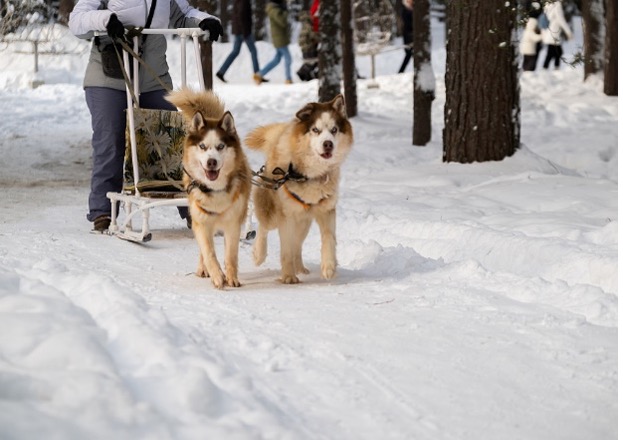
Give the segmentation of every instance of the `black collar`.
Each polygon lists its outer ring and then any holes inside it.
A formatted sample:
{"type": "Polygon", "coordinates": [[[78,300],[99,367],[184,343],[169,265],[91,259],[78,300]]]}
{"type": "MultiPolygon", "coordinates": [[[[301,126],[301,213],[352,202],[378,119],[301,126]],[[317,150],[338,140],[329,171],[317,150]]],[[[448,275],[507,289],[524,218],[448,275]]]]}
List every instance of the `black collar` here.
{"type": "Polygon", "coordinates": [[[183,166],[183,171],[189,176],[191,180],[187,186],[186,191],[189,195],[191,191],[196,188],[202,192],[206,194],[215,192],[228,191],[228,187],[223,190],[215,190],[196,180],[189,174],[187,170],[183,166]]]}

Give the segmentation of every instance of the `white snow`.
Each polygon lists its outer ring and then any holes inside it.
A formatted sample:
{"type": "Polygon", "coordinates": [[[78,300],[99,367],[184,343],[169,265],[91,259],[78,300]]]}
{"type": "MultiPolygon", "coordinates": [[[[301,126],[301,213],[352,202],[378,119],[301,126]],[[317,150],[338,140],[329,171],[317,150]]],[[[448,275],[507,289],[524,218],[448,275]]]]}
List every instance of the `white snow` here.
{"type": "MultiPolygon", "coordinates": [[[[582,67],[522,74],[521,81],[521,151],[500,162],[464,165],[441,163],[444,93],[443,74],[436,77],[432,142],[426,147],[411,146],[413,73],[395,74],[404,55],[401,49],[376,56],[377,88],[367,88],[368,80],[358,82],[359,115],[352,120],[357,141],[344,167],[337,222],[339,271],[336,280],[326,281],[319,276],[319,233],[313,227],[303,252],[311,272],[296,286],[280,285],[277,233],[270,235],[268,263],[255,268],[249,243],[240,248],[240,288],[216,291],[208,280],[194,277],[198,251],[193,236],[172,207],[152,210],[153,241],[141,246],[107,236],[90,234],[86,216],[90,170],[90,120],[80,83],[88,54],[41,55],[39,75],[32,75],[33,56],[17,52],[17,44],[0,46],[0,183],[3,195],[0,207],[0,438],[13,440],[48,439],[433,439],[604,440],[617,438],[618,336],[618,98],[604,96],[599,77],[583,82],[582,67]],[[27,87],[34,78],[45,81],[38,89],[27,87]]],[[[233,114],[241,137],[257,125],[289,119],[303,104],[317,99],[317,81],[284,86],[283,64],[271,71],[269,84],[254,85],[249,54],[244,47],[226,76],[230,83],[214,86],[233,114]]],[[[443,30],[434,21],[432,69],[444,73],[443,30]]],[[[179,58],[176,41],[171,41],[169,59],[178,81],[179,58]]],[[[269,43],[259,42],[260,65],[271,59],[274,50],[269,43]]],[[[227,56],[230,44],[215,44],[214,68],[227,56]]],[[[581,45],[581,31],[575,31],[576,40],[563,46],[568,56],[581,45]]],[[[370,58],[358,57],[359,73],[370,77],[370,58]]],[[[293,72],[301,65],[300,49],[293,45],[293,72]]],[[[252,166],[258,170],[263,158],[249,153],[252,166]]],[[[72,36],[65,37],[66,46],[80,47],[72,36]]]]}

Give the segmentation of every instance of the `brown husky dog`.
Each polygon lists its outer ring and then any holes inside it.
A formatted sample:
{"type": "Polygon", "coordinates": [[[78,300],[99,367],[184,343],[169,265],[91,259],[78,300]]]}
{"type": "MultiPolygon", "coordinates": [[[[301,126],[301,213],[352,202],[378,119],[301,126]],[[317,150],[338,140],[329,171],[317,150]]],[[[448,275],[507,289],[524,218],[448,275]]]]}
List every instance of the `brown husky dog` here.
{"type": "Polygon", "coordinates": [[[259,222],[258,234],[254,244],[253,253],[256,265],[263,264],[267,254],[267,232],[275,228],[279,230],[281,258],[281,282],[288,284],[299,283],[297,273],[309,274],[302,261],[302,247],[313,220],[317,221],[321,237],[321,274],[326,280],[335,277],[337,267],[336,252],[336,209],[341,165],[350,151],[353,140],[352,128],[347,118],[343,95],[338,95],[329,103],[309,103],[297,112],[295,119],[290,122],[272,124],[254,129],[245,139],[247,145],[252,149],[262,150],[266,156],[266,163],[259,175],[265,185],[254,189],[253,198],[256,216],[259,222]]]}
{"type": "Polygon", "coordinates": [[[192,229],[200,249],[199,264],[196,274],[202,277],[209,276],[216,288],[221,289],[225,285],[239,288],[238,265],[239,240],[242,225],[245,220],[250,193],[251,175],[247,159],[241,147],[231,112],[224,112],[224,106],[218,97],[211,92],[194,92],[186,88],[168,94],[167,99],[181,110],[187,126],[183,157],[184,177],[184,185],[188,194],[189,208],[192,219],[192,229]],[[217,230],[223,231],[225,242],[225,274],[216,257],[213,237],[217,230]]]}

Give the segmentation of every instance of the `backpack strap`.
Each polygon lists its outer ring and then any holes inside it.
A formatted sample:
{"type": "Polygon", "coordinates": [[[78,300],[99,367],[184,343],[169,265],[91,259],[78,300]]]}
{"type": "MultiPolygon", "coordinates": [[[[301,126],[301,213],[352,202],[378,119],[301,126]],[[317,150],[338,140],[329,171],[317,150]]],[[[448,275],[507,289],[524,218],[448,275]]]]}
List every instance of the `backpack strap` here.
{"type": "Polygon", "coordinates": [[[150,26],[154,15],[156,3],[157,3],[157,0],[152,0],[147,20],[145,24],[144,28],[149,28],[150,26]]]}

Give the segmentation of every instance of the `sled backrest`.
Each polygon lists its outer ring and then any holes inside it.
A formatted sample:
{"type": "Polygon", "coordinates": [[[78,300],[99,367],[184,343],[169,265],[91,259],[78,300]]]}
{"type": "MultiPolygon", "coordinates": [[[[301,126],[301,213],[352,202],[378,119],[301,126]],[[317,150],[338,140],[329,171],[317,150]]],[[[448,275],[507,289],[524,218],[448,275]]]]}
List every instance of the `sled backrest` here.
{"type": "MultiPolygon", "coordinates": [[[[133,114],[134,121],[136,145],[136,154],[139,172],[138,187],[139,191],[146,190],[183,190],[182,180],[183,174],[182,160],[185,129],[181,113],[177,111],[158,110],[134,108],[132,112],[128,112],[128,119],[133,114]]],[[[130,123],[127,123],[126,144],[124,171],[124,191],[134,191],[135,185],[133,174],[132,149],[129,131],[130,123]]]]}

